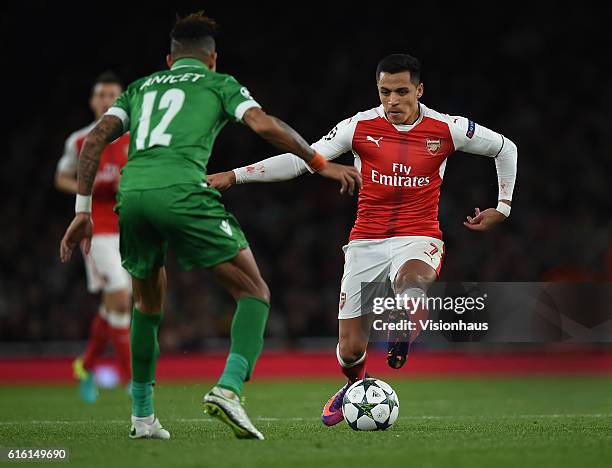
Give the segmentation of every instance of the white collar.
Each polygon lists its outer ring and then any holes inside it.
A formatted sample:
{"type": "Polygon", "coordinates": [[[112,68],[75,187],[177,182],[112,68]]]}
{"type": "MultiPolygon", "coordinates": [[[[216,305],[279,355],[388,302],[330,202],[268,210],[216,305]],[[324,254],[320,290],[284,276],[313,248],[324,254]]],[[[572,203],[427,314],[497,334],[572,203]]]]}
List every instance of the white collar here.
{"type": "MultiPolygon", "coordinates": [[[[416,121],[412,124],[399,124],[401,125],[392,124],[398,131],[402,132],[406,132],[411,130],[420,123],[423,119],[425,112],[426,107],[419,102],[419,116],[416,121]]],[[[377,109],[377,113],[383,118],[388,121],[388,120],[385,114],[383,105],[381,104],[377,109]]]]}

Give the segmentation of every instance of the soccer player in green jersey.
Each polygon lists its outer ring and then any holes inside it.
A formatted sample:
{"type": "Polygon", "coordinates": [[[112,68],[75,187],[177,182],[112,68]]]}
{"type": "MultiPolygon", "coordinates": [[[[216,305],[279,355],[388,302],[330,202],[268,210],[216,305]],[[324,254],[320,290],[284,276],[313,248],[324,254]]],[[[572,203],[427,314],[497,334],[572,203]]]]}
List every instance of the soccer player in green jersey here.
{"type": "Polygon", "coordinates": [[[91,213],[91,192],[101,153],[105,146],[129,130],[131,134],[128,161],[123,170],[116,208],[119,215],[121,262],[132,276],[134,300],[131,334],[132,364],[132,426],[129,437],[168,439],[170,435],[155,416],[152,397],[156,364],[160,352],[157,339],[158,328],[162,318],[166,286],[165,259],[167,247],[173,248],[182,269],[189,270],[198,267],[207,267],[238,303],[231,329],[231,345],[225,368],[218,382],[203,398],[206,411],[229,425],[238,438],[264,438],[250,421],[240,402],[243,381],[249,380],[263,346],[263,336],[269,309],[270,294],[238,222],[223,206],[218,191],[206,186],[206,169],[215,138],[229,120],[243,122],[277,148],[298,155],[317,173],[341,182],[341,192],[351,193],[362,183],[356,168],[330,163],[314,151],[300,135],[282,121],[265,113],[245,88],[229,75],[216,72],[215,23],[200,12],[178,20],[171,33],[171,52],[167,57],[168,70],[156,72],[131,84],[87,136],[80,154],[78,170],[78,190],[74,218],[61,241],[60,254],[62,261],[68,261],[75,246],[82,241],[85,252],[89,251],[92,230],[91,213]]]}

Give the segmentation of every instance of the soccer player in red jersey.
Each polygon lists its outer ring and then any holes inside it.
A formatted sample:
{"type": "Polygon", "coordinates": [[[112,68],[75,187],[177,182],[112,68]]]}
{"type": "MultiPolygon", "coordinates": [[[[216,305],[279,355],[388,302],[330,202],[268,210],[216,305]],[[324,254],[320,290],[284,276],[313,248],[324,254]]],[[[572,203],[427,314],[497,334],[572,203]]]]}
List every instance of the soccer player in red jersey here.
{"type": "MultiPolygon", "coordinates": [[[[420,62],[408,54],[392,54],[377,64],[376,79],[381,105],[359,113],[339,123],[324,137],[311,146],[329,160],[351,150],[363,182],[359,193],[357,217],[347,245],[343,247],[345,262],[340,292],[338,361],[348,381],[324,406],[322,421],[328,427],[342,421],[342,398],[351,383],[364,378],[366,370],[366,351],[370,334],[371,313],[362,310],[362,283],[382,282],[389,278],[396,294],[413,299],[424,298],[428,288],[438,277],[444,254],[444,246],[438,220],[438,204],[447,158],[456,150],[494,158],[497,170],[499,190],[497,207],[481,211],[476,207],[474,216],[467,216],[464,226],[472,231],[485,231],[504,221],[509,214],[516,175],[517,147],[511,140],[464,117],[446,115],[429,108],[420,102],[424,89],[420,76],[420,62]]],[[[291,154],[282,154],[239,169],[209,176],[209,183],[220,190],[235,184],[288,180],[310,171],[300,159],[291,154]]],[[[387,361],[392,368],[400,368],[406,360],[409,344],[418,333],[411,336],[389,337],[387,361]]]]}
{"type": "MultiPolygon", "coordinates": [[[[104,149],[94,183],[94,193],[92,203],[94,207],[93,228],[93,237],[89,254],[84,254],[85,267],[89,293],[102,292],[102,302],[92,324],[88,343],[83,356],[76,359],[73,364],[74,373],[80,384],[80,397],[87,402],[94,402],[97,398],[97,391],[92,370],[105,349],[109,341],[113,344],[119,366],[122,384],[127,385],[131,379],[129,337],[131,304],[131,282],[129,274],[122,268],[119,250],[119,236],[118,217],[114,212],[115,198],[118,187],[121,169],[127,161],[129,134],[125,134],[104,149]]],[[[90,107],[95,117],[95,122],[71,134],[65,144],[64,152],[57,166],[55,181],[56,188],[63,192],[77,194],[77,177],[78,155],[88,134],[95,124],[112,105],[122,92],[122,85],[115,73],[107,72],[99,76],[93,86],[90,101],[90,107]]]]}

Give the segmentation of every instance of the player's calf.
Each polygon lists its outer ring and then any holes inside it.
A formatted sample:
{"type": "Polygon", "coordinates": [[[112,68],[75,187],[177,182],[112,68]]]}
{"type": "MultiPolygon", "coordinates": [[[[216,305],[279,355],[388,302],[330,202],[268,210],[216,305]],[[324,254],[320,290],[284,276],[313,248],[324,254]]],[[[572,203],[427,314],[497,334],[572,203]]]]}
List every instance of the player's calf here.
{"type": "Polygon", "coordinates": [[[389,327],[387,338],[387,362],[390,367],[394,369],[400,369],[406,363],[411,344],[421,332],[420,324],[426,319],[428,314],[425,301],[426,297],[425,290],[421,287],[406,287],[399,295],[406,298],[404,302],[409,307],[391,311],[389,315],[389,322],[396,324],[402,323],[403,321],[410,322],[411,328],[406,329],[399,327],[389,327]]]}
{"type": "Polygon", "coordinates": [[[109,336],[116,354],[116,358],[119,365],[121,380],[124,385],[128,385],[131,380],[131,367],[130,344],[130,324],[131,314],[126,311],[120,311],[108,310],[107,315],[107,319],[109,326],[109,336]]]}
{"type": "Polygon", "coordinates": [[[341,422],[344,418],[342,410],[342,404],[344,396],[348,388],[356,381],[363,379],[366,375],[365,371],[367,355],[365,351],[365,345],[362,346],[348,347],[345,342],[338,344],[336,351],[337,358],[343,373],[347,378],[348,382],[333,395],[329,399],[324,406],[321,417],[322,422],[327,426],[332,426],[341,422]]]}
{"type": "MultiPolygon", "coordinates": [[[[399,369],[405,364],[410,348],[410,330],[397,330],[394,328],[390,327],[387,336],[387,362],[389,366],[394,369],[399,369]]],[[[388,323],[400,323],[405,320],[410,322],[410,315],[404,310],[394,310],[389,313],[388,323]]]]}

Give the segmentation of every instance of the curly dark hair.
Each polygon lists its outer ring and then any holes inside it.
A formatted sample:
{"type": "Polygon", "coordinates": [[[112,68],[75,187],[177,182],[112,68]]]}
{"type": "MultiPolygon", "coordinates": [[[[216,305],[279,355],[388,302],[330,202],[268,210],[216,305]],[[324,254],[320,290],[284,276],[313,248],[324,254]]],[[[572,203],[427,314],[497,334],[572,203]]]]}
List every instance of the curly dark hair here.
{"type": "Polygon", "coordinates": [[[170,33],[171,43],[171,55],[177,55],[188,54],[209,55],[215,52],[215,39],[218,29],[218,25],[213,19],[206,16],[202,10],[188,15],[184,17],[177,16],[176,22],[170,33]]]}

